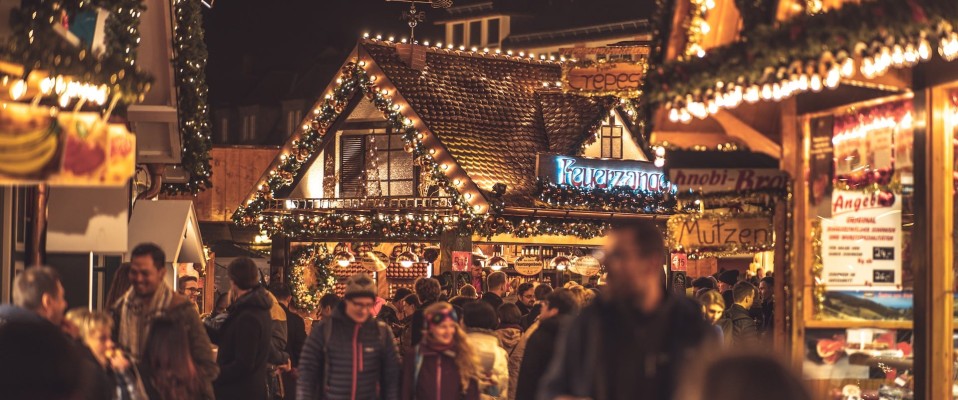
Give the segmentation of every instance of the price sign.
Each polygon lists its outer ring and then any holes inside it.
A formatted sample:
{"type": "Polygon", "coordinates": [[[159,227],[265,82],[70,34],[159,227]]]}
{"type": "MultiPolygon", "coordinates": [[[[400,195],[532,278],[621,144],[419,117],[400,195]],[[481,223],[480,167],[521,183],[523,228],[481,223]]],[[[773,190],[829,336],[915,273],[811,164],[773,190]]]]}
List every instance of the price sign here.
{"type": "Polygon", "coordinates": [[[537,258],[533,257],[525,257],[518,259],[515,263],[515,268],[518,273],[522,275],[529,276],[533,276],[539,274],[543,268],[542,261],[537,258]]]}

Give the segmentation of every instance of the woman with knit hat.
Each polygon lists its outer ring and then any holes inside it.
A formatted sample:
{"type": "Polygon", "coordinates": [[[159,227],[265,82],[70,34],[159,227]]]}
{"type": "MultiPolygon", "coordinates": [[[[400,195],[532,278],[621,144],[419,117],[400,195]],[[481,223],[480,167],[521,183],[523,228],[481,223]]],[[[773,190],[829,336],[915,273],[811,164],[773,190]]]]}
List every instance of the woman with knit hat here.
{"type": "Polygon", "coordinates": [[[402,400],[479,400],[477,365],[478,359],[459,323],[460,317],[450,303],[440,302],[428,306],[423,312],[425,331],[422,341],[404,358],[402,400]]]}

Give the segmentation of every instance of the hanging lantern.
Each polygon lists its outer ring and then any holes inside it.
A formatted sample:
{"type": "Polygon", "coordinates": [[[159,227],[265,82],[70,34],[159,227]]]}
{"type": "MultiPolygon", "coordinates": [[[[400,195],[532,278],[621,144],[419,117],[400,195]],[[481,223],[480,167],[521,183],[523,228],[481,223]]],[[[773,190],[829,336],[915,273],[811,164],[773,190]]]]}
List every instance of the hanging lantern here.
{"type": "Polygon", "coordinates": [[[570,258],[564,255],[559,255],[552,259],[550,263],[550,266],[555,269],[561,271],[565,271],[571,266],[571,262],[570,258]]]}
{"type": "Polygon", "coordinates": [[[419,261],[418,257],[414,253],[410,251],[408,247],[395,258],[402,268],[409,268],[413,266],[413,264],[419,261]]]}
{"type": "Polygon", "coordinates": [[[489,267],[494,271],[499,271],[506,267],[507,267],[508,263],[507,263],[506,259],[500,256],[495,256],[490,258],[488,262],[489,267]]]}
{"type": "Polygon", "coordinates": [[[339,267],[348,267],[351,263],[355,261],[355,257],[349,250],[348,246],[344,243],[340,242],[334,249],[333,259],[339,267]]]}

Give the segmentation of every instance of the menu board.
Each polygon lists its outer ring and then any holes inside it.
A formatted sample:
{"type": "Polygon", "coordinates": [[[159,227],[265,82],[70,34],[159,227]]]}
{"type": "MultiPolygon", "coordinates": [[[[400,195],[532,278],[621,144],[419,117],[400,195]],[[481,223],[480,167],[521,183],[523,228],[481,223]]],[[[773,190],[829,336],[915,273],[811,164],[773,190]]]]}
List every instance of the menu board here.
{"type": "Polygon", "coordinates": [[[902,212],[900,196],[888,191],[878,191],[872,192],[835,190],[832,195],[831,218],[822,220],[822,256],[823,266],[822,279],[828,291],[868,290],[902,290],[902,212]]]}

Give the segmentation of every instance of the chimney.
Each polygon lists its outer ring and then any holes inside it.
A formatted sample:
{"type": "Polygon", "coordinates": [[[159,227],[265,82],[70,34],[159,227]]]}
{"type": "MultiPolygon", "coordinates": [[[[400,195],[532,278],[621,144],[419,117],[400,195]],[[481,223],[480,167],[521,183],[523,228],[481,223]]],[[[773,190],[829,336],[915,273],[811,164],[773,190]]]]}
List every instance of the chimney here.
{"type": "Polygon", "coordinates": [[[422,71],[426,65],[426,47],[421,45],[409,43],[401,43],[396,45],[397,51],[401,60],[411,68],[418,71],[422,71]]]}

